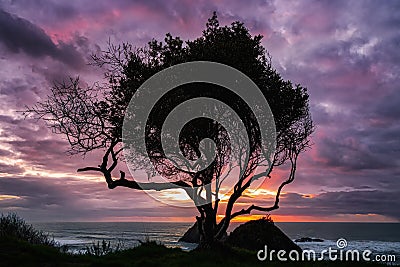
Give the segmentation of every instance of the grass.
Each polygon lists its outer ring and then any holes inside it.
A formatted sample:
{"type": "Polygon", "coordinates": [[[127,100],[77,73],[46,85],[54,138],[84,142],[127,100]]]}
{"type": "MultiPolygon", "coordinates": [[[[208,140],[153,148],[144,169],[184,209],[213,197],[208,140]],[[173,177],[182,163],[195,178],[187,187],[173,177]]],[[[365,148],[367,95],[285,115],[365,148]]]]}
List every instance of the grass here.
{"type": "Polygon", "coordinates": [[[218,251],[205,252],[197,251],[185,252],[176,248],[167,248],[154,242],[145,243],[135,248],[110,253],[102,256],[86,255],[75,255],[63,253],[58,249],[54,247],[43,245],[34,245],[22,240],[10,239],[0,239],[0,266],[94,266],[98,267],[105,266],[144,266],[149,267],[164,266],[171,267],[188,266],[199,267],[203,266],[218,267],[230,266],[234,267],[267,266],[321,266],[332,267],[359,266],[384,266],[372,263],[368,264],[361,262],[357,263],[353,262],[262,262],[257,260],[255,253],[251,253],[247,251],[234,250],[222,252],[218,251]]]}
{"type": "Polygon", "coordinates": [[[101,250],[103,246],[107,253],[90,253],[75,255],[62,252],[59,246],[46,235],[43,233],[35,230],[20,219],[19,220],[12,216],[2,216],[1,218],[7,217],[10,221],[17,224],[13,226],[3,221],[0,225],[0,266],[94,266],[98,267],[105,266],[138,266],[142,267],[163,266],[177,267],[184,266],[198,267],[202,266],[219,267],[275,266],[293,266],[336,267],[354,266],[358,267],[365,266],[385,266],[372,263],[356,262],[258,262],[255,252],[240,250],[233,248],[224,248],[220,250],[206,251],[197,251],[185,252],[177,248],[168,248],[155,242],[148,241],[143,243],[139,246],[134,248],[123,250],[111,250],[108,244],[95,244],[94,246],[101,250]],[[7,233],[6,229],[11,229],[12,231],[7,233]],[[9,228],[2,228],[4,226],[9,228]]]}

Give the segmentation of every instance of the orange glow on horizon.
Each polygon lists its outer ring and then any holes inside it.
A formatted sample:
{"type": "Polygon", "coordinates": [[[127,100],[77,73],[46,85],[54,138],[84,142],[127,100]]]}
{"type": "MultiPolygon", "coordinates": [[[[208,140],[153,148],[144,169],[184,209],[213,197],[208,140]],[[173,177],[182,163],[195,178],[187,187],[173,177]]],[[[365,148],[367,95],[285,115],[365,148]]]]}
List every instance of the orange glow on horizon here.
{"type": "MultiPolygon", "coordinates": [[[[384,216],[376,214],[350,214],[346,215],[337,215],[321,217],[311,216],[282,215],[270,215],[274,222],[342,222],[400,222],[391,218],[384,216]]],[[[130,216],[128,217],[105,217],[97,221],[104,222],[160,222],[183,223],[195,223],[195,217],[156,217],[134,216],[130,216]]],[[[251,220],[257,220],[267,216],[264,214],[253,214],[251,215],[247,215],[239,216],[233,219],[231,223],[244,223],[251,220]]],[[[225,215],[217,215],[218,221],[222,219],[225,215]]]]}

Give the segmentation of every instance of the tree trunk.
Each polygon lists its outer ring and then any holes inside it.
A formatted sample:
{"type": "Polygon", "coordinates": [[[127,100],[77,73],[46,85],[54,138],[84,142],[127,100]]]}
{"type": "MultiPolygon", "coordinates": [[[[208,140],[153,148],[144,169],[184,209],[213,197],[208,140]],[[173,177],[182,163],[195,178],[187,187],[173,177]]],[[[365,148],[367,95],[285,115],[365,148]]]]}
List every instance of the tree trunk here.
{"type": "Polygon", "coordinates": [[[200,238],[198,249],[210,249],[212,248],[219,243],[218,240],[216,240],[215,236],[217,228],[216,219],[216,215],[214,211],[211,206],[212,205],[206,205],[201,207],[201,208],[203,212],[201,217],[196,217],[197,221],[200,238]]]}

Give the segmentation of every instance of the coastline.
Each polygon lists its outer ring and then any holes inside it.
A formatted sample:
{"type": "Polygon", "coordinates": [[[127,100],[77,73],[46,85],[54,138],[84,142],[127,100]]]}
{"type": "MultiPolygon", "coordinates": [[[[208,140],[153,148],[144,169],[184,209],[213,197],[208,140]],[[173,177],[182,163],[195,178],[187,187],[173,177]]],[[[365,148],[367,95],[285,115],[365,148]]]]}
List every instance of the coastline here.
{"type": "MultiPolygon", "coordinates": [[[[118,223],[114,222],[65,222],[63,223],[34,223],[34,226],[39,229],[50,233],[51,236],[62,245],[66,245],[71,251],[76,253],[84,250],[87,246],[91,246],[93,243],[105,240],[109,242],[113,245],[122,244],[124,248],[132,248],[140,245],[140,241],[144,241],[148,240],[157,242],[164,245],[169,248],[179,248],[185,251],[193,250],[197,245],[177,241],[191,225],[191,223],[125,222],[118,223]]],[[[274,223],[293,240],[303,237],[307,237],[323,239],[325,242],[302,242],[296,243],[304,250],[313,249],[317,254],[325,249],[336,248],[336,241],[340,238],[345,238],[348,243],[348,249],[370,250],[375,254],[392,254],[396,255],[397,263],[399,263],[400,257],[400,223],[362,223],[279,223],[274,223]]],[[[229,230],[231,231],[240,224],[235,222],[229,230]]]]}

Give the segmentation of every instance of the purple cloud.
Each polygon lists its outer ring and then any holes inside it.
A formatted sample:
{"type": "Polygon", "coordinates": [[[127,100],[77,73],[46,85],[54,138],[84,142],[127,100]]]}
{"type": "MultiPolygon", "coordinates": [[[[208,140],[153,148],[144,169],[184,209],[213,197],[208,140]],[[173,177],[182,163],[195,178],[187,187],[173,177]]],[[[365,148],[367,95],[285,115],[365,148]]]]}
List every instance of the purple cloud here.
{"type": "Polygon", "coordinates": [[[73,44],[69,44],[61,41],[56,46],[51,39],[42,29],[28,21],[6,12],[0,9],[0,22],[3,26],[0,30],[0,42],[12,53],[16,53],[23,52],[33,57],[42,57],[49,56],[79,70],[85,63],[81,55],[73,44]]]}
{"type": "MultiPolygon", "coordinates": [[[[284,78],[308,87],[313,118],[317,126],[313,149],[303,155],[298,170],[298,178],[289,190],[298,192],[286,196],[279,214],[322,216],[340,214],[377,213],[397,221],[400,216],[393,208],[400,204],[398,191],[400,171],[400,98],[398,93],[400,78],[399,34],[400,14],[399,2],[353,1],[254,1],[247,3],[240,1],[218,1],[213,3],[186,1],[99,1],[94,5],[72,2],[42,1],[15,1],[0,4],[0,21],[3,26],[0,30],[1,63],[8,68],[0,75],[0,111],[0,141],[5,147],[0,146],[0,160],[19,159],[28,165],[52,172],[74,173],[78,167],[98,164],[98,154],[89,155],[88,158],[68,157],[64,154],[68,144],[59,137],[53,135],[40,123],[22,119],[16,111],[43,98],[54,81],[79,74],[87,83],[102,80],[101,70],[88,68],[85,64],[89,55],[104,48],[108,38],[117,43],[127,41],[140,47],[153,38],[162,40],[167,32],[181,36],[184,40],[198,36],[213,11],[217,11],[222,25],[236,20],[243,21],[253,34],[264,34],[263,43],[272,55],[273,64],[284,78]],[[304,198],[303,193],[318,192],[317,198],[304,198]],[[299,202],[304,208],[297,208],[299,202]]],[[[128,201],[139,201],[130,209],[118,209],[104,208],[109,217],[133,214],[151,216],[167,216],[172,213],[186,216],[186,211],[167,207],[151,207],[139,200],[144,193],[121,189],[107,191],[106,186],[77,180],[67,190],[45,177],[37,178],[15,176],[12,181],[5,177],[0,178],[0,194],[14,194],[25,195],[32,200],[32,205],[17,199],[0,200],[1,209],[14,206],[22,208],[28,217],[37,218],[36,212],[49,218],[59,212],[54,205],[61,205],[68,213],[69,218],[100,218],[95,200],[111,194],[116,206],[124,207],[128,201]],[[89,194],[69,194],[81,190],[89,194]]],[[[17,166],[0,162],[9,175],[21,173],[17,166]]]]}

